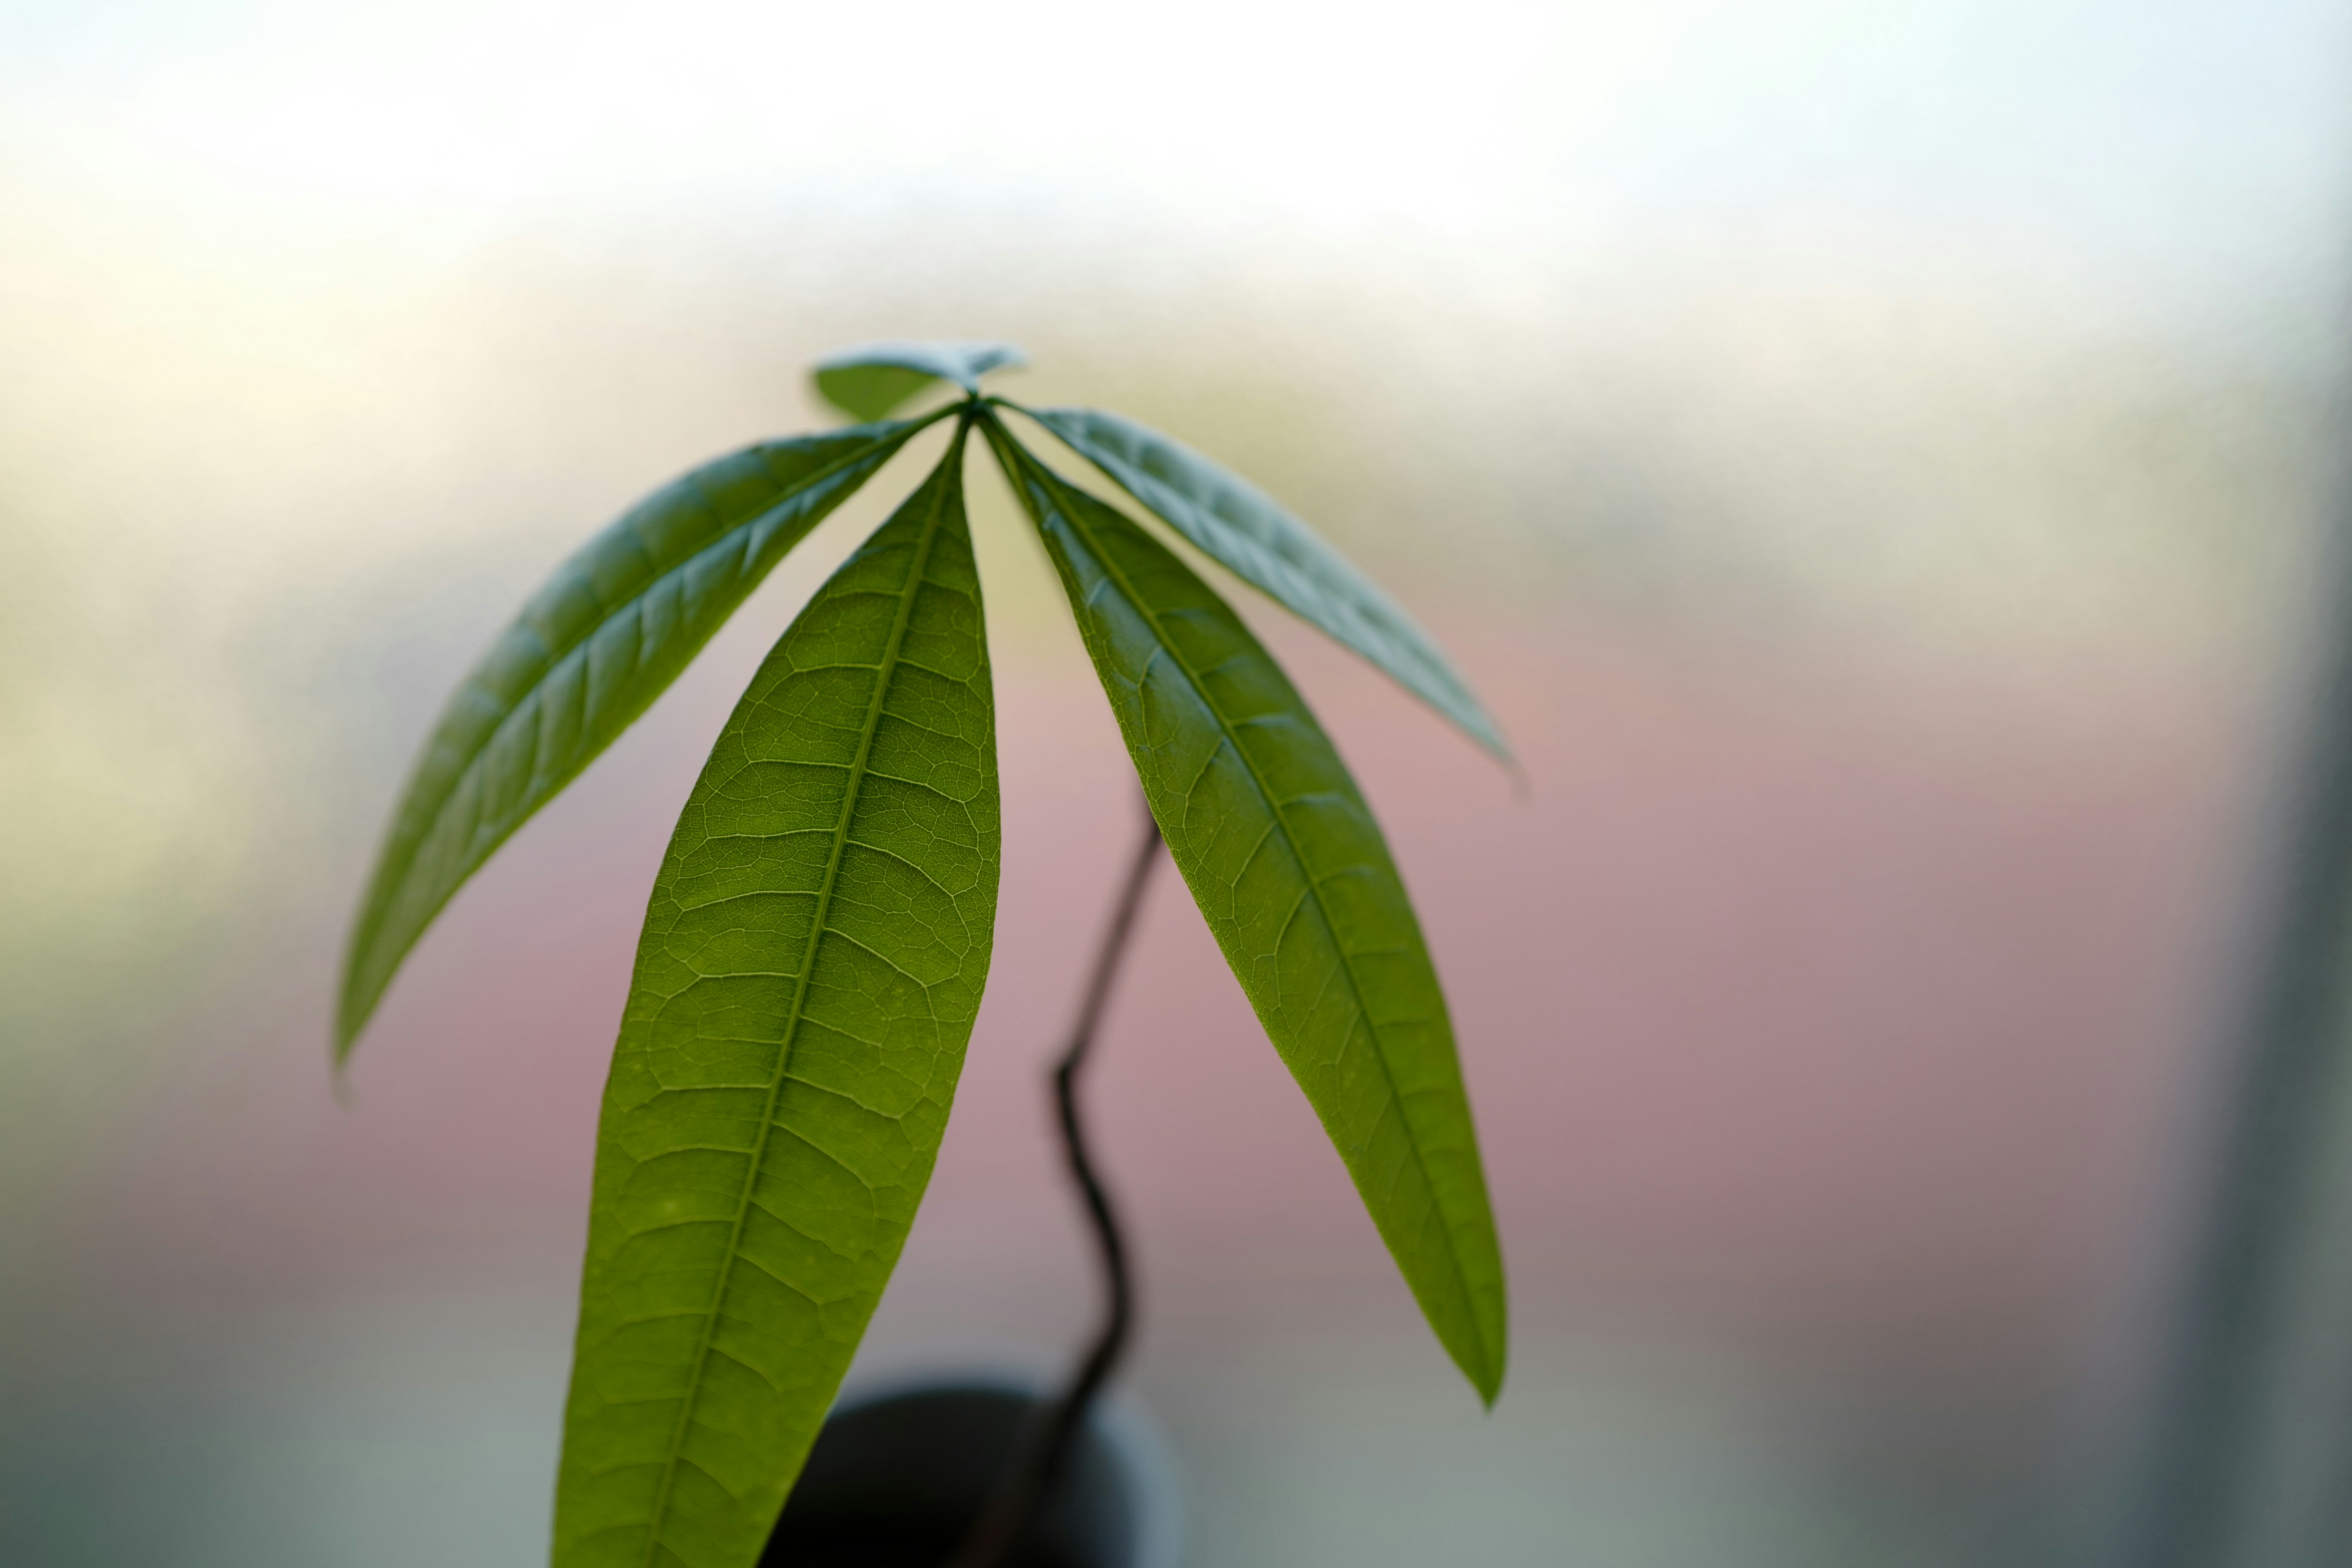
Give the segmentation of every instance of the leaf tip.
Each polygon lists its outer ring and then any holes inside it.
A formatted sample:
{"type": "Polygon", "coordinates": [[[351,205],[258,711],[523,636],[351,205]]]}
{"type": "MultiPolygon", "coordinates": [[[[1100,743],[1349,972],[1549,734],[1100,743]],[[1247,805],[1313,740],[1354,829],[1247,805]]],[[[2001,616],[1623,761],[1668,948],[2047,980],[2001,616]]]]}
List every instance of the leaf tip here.
{"type": "Polygon", "coordinates": [[[347,970],[344,984],[338,1001],[331,1042],[331,1062],[338,1101],[346,1103],[344,1087],[348,1066],[359,1038],[372,1015],[376,998],[362,984],[356,961],[347,970]]]}
{"type": "Polygon", "coordinates": [[[1490,1414],[1499,1400],[1504,1380],[1504,1363],[1498,1352],[1493,1362],[1472,1377],[1473,1384],[1481,1399],[1484,1409],[1490,1414]]]}
{"type": "Polygon", "coordinates": [[[1505,1378],[1507,1355],[1504,1331],[1498,1326],[1480,1324],[1469,1344],[1448,1345],[1458,1367],[1481,1400],[1484,1409],[1491,1413],[1499,1398],[1505,1378]]]}
{"type": "Polygon", "coordinates": [[[1447,700],[1440,701],[1426,693],[1424,698],[1512,777],[1516,792],[1524,797],[1527,781],[1524,767],[1493,714],[1485,706],[1459,673],[1449,668],[1444,671],[1452,690],[1444,693],[1447,700]]]}
{"type": "Polygon", "coordinates": [[[1500,1257],[1490,1224],[1485,1232],[1488,1246],[1483,1268],[1476,1271],[1484,1277],[1481,1286],[1472,1289],[1466,1317],[1454,1320],[1452,1333],[1440,1335],[1457,1366],[1480,1397],[1485,1409],[1491,1413],[1500,1397],[1508,1358],[1509,1310],[1500,1257]]]}
{"type": "Polygon", "coordinates": [[[1498,763],[1503,769],[1509,783],[1515,802],[1522,805],[1528,804],[1533,796],[1531,778],[1523,763],[1507,750],[1497,750],[1494,753],[1498,763]]]}

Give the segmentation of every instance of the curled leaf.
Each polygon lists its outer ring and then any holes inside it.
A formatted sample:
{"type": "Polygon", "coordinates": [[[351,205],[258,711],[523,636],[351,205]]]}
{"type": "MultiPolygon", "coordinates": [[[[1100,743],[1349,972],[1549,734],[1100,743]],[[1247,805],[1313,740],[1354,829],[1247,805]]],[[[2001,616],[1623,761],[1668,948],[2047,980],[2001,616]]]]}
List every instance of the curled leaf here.
{"type": "Polygon", "coordinates": [[[860,345],[827,356],[812,369],[815,387],[824,400],[857,420],[874,420],[886,416],[935,381],[945,381],[970,394],[978,394],[980,377],[993,370],[1022,367],[1026,362],[1020,350],[1008,343],[957,341],[924,342],[893,340],[860,345]]]}

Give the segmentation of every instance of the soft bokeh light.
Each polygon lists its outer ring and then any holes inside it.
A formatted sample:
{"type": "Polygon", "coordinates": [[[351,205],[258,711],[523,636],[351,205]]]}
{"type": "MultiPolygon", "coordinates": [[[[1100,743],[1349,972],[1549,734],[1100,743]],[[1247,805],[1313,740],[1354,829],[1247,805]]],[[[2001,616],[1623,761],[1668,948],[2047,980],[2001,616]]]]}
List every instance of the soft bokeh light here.
{"type": "MultiPolygon", "coordinates": [[[[901,479],[898,468],[784,566],[673,695],[461,896],[394,992],[338,1109],[324,1068],[328,995],[343,924],[398,776],[448,686],[555,557],[656,481],[724,447],[823,421],[800,384],[813,356],[867,336],[1007,336],[1031,352],[1020,395],[1115,406],[1230,460],[1360,555],[1454,647],[1523,752],[1525,796],[1375,676],[1245,599],[1348,751],[1396,845],[1454,1002],[1514,1279],[1515,1371],[1492,1418],[1455,1383],[1172,879],[1107,1040],[1097,1102],[1150,1292],[1136,1384],[1190,1470],[1197,1563],[1403,1563],[1465,1552],[1495,1564],[2000,1563],[2072,1504],[2219,982],[2248,807],[2261,789],[2339,384],[2352,16],[2317,0],[2183,3],[1340,6],[293,5],[162,0],[0,13],[0,1558],[46,1563],[515,1563],[541,1554],[597,1098],[645,894],[677,804],[749,668],[901,479]]],[[[974,1361],[1050,1366],[1083,1322],[1089,1284],[1036,1084],[1128,822],[1117,741],[1036,552],[988,479],[980,521],[1004,731],[1007,875],[995,972],[933,1195],[870,1342],[866,1370],[974,1361]]]]}

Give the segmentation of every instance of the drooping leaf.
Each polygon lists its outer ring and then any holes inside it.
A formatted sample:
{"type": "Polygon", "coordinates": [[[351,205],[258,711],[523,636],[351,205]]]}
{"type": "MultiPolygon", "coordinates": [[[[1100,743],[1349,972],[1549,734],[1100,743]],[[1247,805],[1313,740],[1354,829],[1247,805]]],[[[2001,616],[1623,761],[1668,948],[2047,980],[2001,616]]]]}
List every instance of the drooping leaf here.
{"type": "Polygon", "coordinates": [[[936,1156],[988,965],[1000,861],[998,788],[981,599],[961,498],[961,434],[947,460],[816,595],[764,663],[721,734],[680,818],[653,894],[600,1121],[582,1310],[557,1496],[555,1568],[751,1568],[796,1476],[900,1250],[936,1156]]]}
{"type": "Polygon", "coordinates": [[[692,470],[640,502],[564,562],[467,676],[444,710],[401,799],[359,913],[347,953],[339,1011],[337,1059],[344,1058],[407,952],[457,888],[537,809],[562,789],[651,704],[782,557],[888,459],[925,421],[855,427],[818,436],[758,444],[692,470]]]}
{"type": "Polygon", "coordinates": [[[988,434],[1053,558],[1171,856],[1276,1049],[1304,1089],[1439,1340],[1490,1404],[1503,1377],[1507,1334],[1504,1278],[1481,1163],[1444,996],[1405,890],[1366,802],[1296,689],[1232,609],[1174,554],[1111,507],[1059,479],[990,420],[988,434]]]}
{"type": "Polygon", "coordinates": [[[887,341],[861,345],[829,355],[814,367],[813,377],[819,395],[856,420],[882,419],[934,381],[945,380],[969,393],[978,393],[980,377],[992,370],[1020,367],[1027,362],[1019,349],[1001,342],[887,341]]]}
{"type": "Polygon", "coordinates": [[[1029,409],[1008,404],[1040,423],[1204,552],[1386,672],[1504,761],[1510,755],[1498,728],[1437,646],[1389,595],[1312,530],[1255,486],[1195,451],[1136,422],[1106,412],[1076,408],[1029,409]]]}

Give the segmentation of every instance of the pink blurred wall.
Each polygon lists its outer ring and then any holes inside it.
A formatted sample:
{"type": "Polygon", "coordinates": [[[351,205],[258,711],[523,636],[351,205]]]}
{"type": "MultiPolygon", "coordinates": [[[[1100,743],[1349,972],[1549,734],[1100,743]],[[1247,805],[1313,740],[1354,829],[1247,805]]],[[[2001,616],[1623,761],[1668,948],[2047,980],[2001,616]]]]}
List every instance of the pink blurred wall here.
{"type": "MultiPolygon", "coordinates": [[[[1854,1376],[2000,1400],[2044,1394],[2107,1308],[2210,980],[2228,822],[2230,710],[2219,687],[2109,671],[2056,684],[1885,657],[1863,668],[1781,642],[1765,649],[1601,622],[1578,628],[1450,629],[1525,759],[1526,795],[1410,701],[1303,634],[1270,630],[1351,759],[1391,835],[1449,988],[1492,1173],[1522,1334],[1682,1321],[1854,1376]]],[[[107,1176],[121,1220],[101,1248],[121,1290],[235,1305],[397,1284],[425,1258],[568,1281],[582,1229],[595,1109],[645,895],[675,810],[761,634],[740,627],[635,735],[507,848],[422,946],[359,1054],[349,1110],[330,1099],[322,1033],[339,910],[275,964],[277,995],[239,1002],[272,1039],[175,1055],[107,1176]]],[[[1093,1088],[1113,1177],[1137,1225],[1158,1352],[1183,1361],[1272,1324],[1412,1334],[1410,1307],[1333,1160],[1171,876],[1158,884],[1093,1088]]],[[[1076,1222],[1055,1179],[1037,1068],[1059,1031],[1134,808],[1108,716],[1082,668],[1023,655],[998,668],[1007,859],[994,970],[950,1136],[877,1342],[1065,1339],[1089,1299],[1076,1222]]]]}

